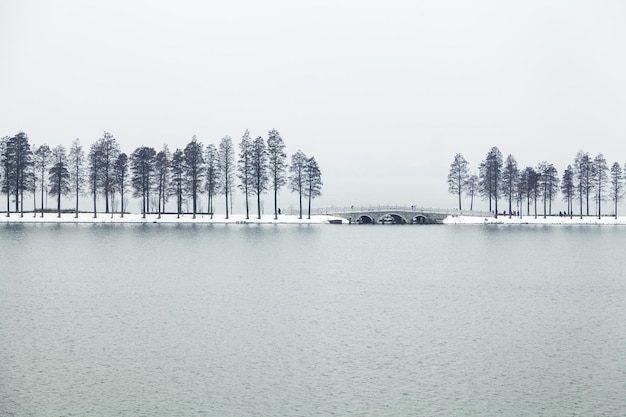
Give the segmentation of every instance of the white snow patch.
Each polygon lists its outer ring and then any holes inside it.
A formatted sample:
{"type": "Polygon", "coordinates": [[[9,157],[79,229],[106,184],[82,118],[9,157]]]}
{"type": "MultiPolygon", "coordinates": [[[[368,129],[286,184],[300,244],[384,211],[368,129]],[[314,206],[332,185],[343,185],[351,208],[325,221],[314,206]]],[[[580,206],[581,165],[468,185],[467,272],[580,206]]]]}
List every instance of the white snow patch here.
{"type": "Polygon", "coordinates": [[[340,221],[345,222],[343,218],[327,215],[311,215],[311,219],[307,219],[305,214],[301,220],[297,215],[279,215],[278,219],[274,219],[274,215],[263,215],[259,220],[252,214],[248,220],[241,214],[230,215],[228,220],[223,214],[211,216],[204,214],[197,214],[195,220],[191,214],[183,214],[178,219],[176,214],[162,214],[160,218],[155,214],[149,214],[144,218],[139,214],[124,214],[124,218],[117,214],[98,213],[94,219],[93,213],[80,213],[78,217],[71,213],[64,213],[59,217],[53,213],[45,213],[43,217],[38,213],[35,217],[32,213],[25,213],[21,218],[19,213],[11,213],[9,217],[0,214],[0,222],[9,223],[74,223],[87,224],[91,223],[98,224],[147,223],[190,224],[327,224],[340,221]]]}
{"type": "Polygon", "coordinates": [[[512,225],[527,224],[550,225],[626,225],[626,217],[604,216],[600,218],[593,216],[583,216],[583,218],[574,215],[571,219],[569,216],[548,216],[544,219],[543,215],[538,215],[536,219],[534,216],[510,217],[507,215],[501,215],[497,218],[493,217],[469,216],[448,216],[443,221],[444,224],[497,224],[512,225]]]}

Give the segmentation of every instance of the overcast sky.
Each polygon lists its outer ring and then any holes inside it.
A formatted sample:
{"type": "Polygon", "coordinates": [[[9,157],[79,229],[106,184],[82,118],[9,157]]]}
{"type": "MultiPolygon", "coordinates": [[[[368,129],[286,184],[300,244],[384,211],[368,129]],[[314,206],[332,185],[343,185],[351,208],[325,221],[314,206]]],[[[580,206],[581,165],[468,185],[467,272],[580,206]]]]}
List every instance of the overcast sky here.
{"type": "MultiPolygon", "coordinates": [[[[300,149],[319,161],[325,185],[316,206],[397,204],[454,207],[457,199],[448,193],[446,179],[454,154],[463,153],[474,171],[491,146],[498,146],[505,157],[513,153],[521,167],[536,166],[542,159],[555,164],[560,174],[581,148],[593,155],[602,152],[609,163],[626,161],[626,2],[584,1],[256,1],[13,1],[0,2],[0,136],[9,136],[24,130],[32,143],[69,146],[76,137],[87,147],[109,130],[128,154],[139,146],[183,148],[194,134],[204,143],[215,143],[228,134],[237,145],[246,128],[256,138],[275,128],[281,133],[290,155],[300,149]]],[[[285,189],[280,195],[285,201],[292,198],[285,189]]]]}

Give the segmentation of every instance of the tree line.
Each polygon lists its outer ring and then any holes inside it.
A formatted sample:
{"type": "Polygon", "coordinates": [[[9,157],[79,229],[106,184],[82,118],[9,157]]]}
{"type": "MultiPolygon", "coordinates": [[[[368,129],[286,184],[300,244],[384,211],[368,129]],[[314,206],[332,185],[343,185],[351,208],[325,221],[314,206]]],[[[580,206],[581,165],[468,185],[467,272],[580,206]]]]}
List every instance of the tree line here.
{"type": "Polygon", "coordinates": [[[208,197],[207,214],[214,215],[214,197],[224,195],[226,220],[232,210],[232,196],[236,187],[245,195],[246,219],[249,219],[251,208],[250,200],[256,196],[257,218],[261,219],[261,196],[270,190],[273,194],[274,218],[278,218],[278,193],[286,185],[299,196],[299,218],[303,217],[303,199],[308,200],[308,218],[311,214],[311,200],[321,195],[321,172],[315,157],[309,157],[299,150],[287,161],[284,141],[277,130],[269,130],[267,140],[260,136],[253,140],[247,129],[242,137],[237,151],[230,136],[224,136],[217,146],[213,144],[204,145],[194,136],[184,149],[177,149],[172,153],[165,144],[160,151],[148,146],[140,146],[129,155],[123,152],[114,136],[108,132],[91,144],[87,153],[77,138],[68,150],[61,145],[51,148],[47,144],[35,147],[24,132],[0,139],[0,172],[1,190],[6,196],[6,215],[10,217],[12,205],[15,212],[23,216],[25,194],[33,195],[33,214],[37,214],[37,196],[40,192],[40,216],[44,216],[44,201],[45,193],[56,198],[57,216],[61,214],[61,197],[72,195],[75,199],[75,217],[79,212],[79,196],[90,195],[93,201],[93,216],[97,217],[98,198],[104,198],[104,212],[113,214],[115,198],[119,198],[121,203],[120,217],[127,211],[124,205],[129,193],[140,200],[142,217],[150,212],[152,199],[156,201],[156,207],[151,208],[160,217],[165,210],[165,204],[171,198],[175,199],[177,216],[183,215],[183,203],[191,203],[193,219],[198,214],[199,200],[204,193],[208,197]]]}
{"type": "Polygon", "coordinates": [[[448,176],[448,192],[458,195],[458,209],[462,210],[462,194],[470,197],[470,210],[472,210],[474,196],[478,195],[489,202],[489,210],[498,215],[498,203],[502,198],[508,205],[508,214],[510,218],[515,206],[521,212],[526,204],[526,215],[530,215],[531,204],[534,208],[534,216],[537,217],[537,202],[543,203],[543,216],[552,215],[552,203],[560,192],[563,200],[567,205],[566,215],[573,217],[575,206],[581,217],[590,215],[591,205],[599,219],[602,214],[602,202],[608,200],[614,202],[614,214],[617,218],[618,202],[624,197],[624,169],[617,161],[609,167],[605,158],[601,153],[594,157],[581,150],[576,155],[572,164],[567,165],[560,178],[557,170],[553,164],[543,161],[536,167],[519,167],[515,158],[509,154],[505,161],[498,147],[491,147],[484,160],[480,162],[477,173],[470,172],[469,164],[460,152],[455,155],[448,176]]]}

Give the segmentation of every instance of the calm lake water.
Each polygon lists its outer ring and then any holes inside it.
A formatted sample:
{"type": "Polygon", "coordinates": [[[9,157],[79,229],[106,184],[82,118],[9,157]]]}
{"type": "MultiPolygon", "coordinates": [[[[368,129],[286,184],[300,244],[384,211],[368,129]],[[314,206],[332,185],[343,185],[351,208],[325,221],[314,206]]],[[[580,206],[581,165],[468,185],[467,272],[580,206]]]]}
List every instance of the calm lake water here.
{"type": "Polygon", "coordinates": [[[217,225],[64,225],[0,225],[0,416],[347,416],[518,416],[614,416],[626,414],[626,227],[445,226],[217,225]]]}

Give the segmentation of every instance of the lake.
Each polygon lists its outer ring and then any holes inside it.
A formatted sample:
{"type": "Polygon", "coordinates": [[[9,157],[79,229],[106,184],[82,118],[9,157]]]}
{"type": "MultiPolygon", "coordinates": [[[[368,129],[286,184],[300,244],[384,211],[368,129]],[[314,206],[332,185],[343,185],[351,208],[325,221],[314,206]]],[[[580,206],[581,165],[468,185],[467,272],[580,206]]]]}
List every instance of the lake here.
{"type": "Polygon", "coordinates": [[[568,226],[194,225],[36,225],[0,224],[0,416],[284,416],[357,415],[364,416],[623,415],[626,409],[626,266],[624,227],[568,226]]]}

